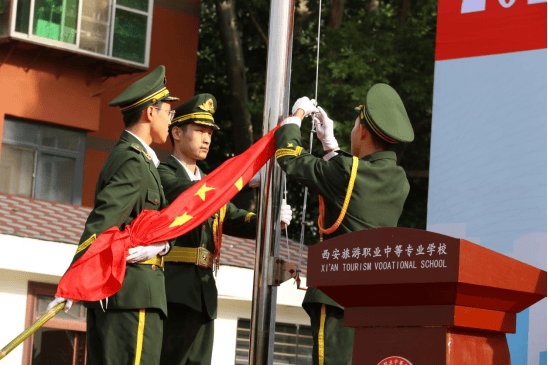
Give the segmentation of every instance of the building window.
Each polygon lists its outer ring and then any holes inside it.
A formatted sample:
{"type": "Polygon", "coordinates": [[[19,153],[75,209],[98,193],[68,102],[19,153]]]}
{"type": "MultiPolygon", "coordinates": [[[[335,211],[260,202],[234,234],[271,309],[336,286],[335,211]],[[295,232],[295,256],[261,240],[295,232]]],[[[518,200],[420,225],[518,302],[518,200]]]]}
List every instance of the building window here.
{"type": "Polygon", "coordinates": [[[12,37],[79,52],[99,55],[106,58],[120,60],[142,66],[148,67],[153,4],[152,0],[13,0],[15,7],[12,37]]]}
{"type": "MultiPolygon", "coordinates": [[[[23,364],[37,365],[42,364],[71,365],[85,365],[86,341],[86,308],[80,303],[75,303],[67,314],[62,311],[49,321],[26,341],[24,345],[23,364]]],[[[44,314],[48,303],[53,300],[57,285],[33,282],[29,282],[28,286],[26,328],[44,314]]]]}
{"type": "Polygon", "coordinates": [[[27,122],[6,117],[4,123],[0,161],[0,192],[77,205],[81,205],[84,166],[86,133],[65,128],[27,122]]]}
{"type": "Polygon", "coordinates": [[[9,34],[9,23],[10,5],[10,1],[12,0],[0,0],[0,38],[4,38],[8,36],[9,34]]]}
{"type": "MultiPolygon", "coordinates": [[[[273,364],[285,364],[308,365],[312,365],[312,356],[313,338],[310,326],[295,324],[276,323],[275,326],[274,352],[273,357],[273,364]]],[[[239,319],[237,327],[237,337],[235,365],[241,365],[248,364],[249,357],[250,335],[250,319],[239,319]]]]}

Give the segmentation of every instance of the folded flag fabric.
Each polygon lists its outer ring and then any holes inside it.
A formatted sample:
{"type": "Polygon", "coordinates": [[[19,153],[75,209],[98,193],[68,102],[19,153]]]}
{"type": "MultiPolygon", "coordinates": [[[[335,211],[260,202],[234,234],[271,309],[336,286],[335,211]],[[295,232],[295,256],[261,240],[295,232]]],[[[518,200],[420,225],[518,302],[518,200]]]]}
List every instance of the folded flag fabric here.
{"type": "Polygon", "coordinates": [[[97,301],[111,296],[121,289],[126,269],[126,258],[129,248],[146,245],[172,239],[188,232],[216,213],[219,209],[233,198],[275,153],[275,143],[274,134],[276,127],[243,153],[230,159],[184,192],[166,208],[160,211],[144,210],[121,232],[117,227],[112,227],[99,235],[80,258],[74,263],[60,280],[56,296],[85,301],[97,301]]]}

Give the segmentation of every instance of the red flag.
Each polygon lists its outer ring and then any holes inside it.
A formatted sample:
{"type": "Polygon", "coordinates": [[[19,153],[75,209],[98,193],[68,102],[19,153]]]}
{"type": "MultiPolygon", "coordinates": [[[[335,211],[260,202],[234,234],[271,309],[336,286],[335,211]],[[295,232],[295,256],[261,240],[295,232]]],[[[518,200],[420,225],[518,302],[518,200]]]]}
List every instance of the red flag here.
{"type": "Polygon", "coordinates": [[[78,300],[97,301],[111,296],[121,289],[126,269],[126,257],[129,248],[160,242],[178,237],[196,227],[216,212],[236,195],[275,153],[275,145],[274,134],[276,127],[242,154],[227,161],[214,171],[181,194],[171,205],[161,211],[143,210],[122,232],[117,227],[113,227],[100,234],[83,255],[74,263],[60,280],[56,296],[78,300]]]}

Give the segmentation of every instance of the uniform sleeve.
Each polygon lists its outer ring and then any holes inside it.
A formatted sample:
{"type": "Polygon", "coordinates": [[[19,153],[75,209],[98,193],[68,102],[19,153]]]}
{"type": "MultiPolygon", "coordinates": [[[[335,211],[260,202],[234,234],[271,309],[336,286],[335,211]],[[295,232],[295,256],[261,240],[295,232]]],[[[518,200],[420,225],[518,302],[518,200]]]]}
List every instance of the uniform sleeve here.
{"type": "Polygon", "coordinates": [[[165,196],[168,201],[168,204],[170,204],[177,199],[180,194],[189,188],[194,185],[195,181],[183,180],[178,178],[175,171],[168,167],[165,167],[161,164],[158,169],[162,184],[165,196]]]}
{"type": "Polygon", "coordinates": [[[85,253],[86,249],[90,246],[95,238],[108,229],[115,226],[121,229],[140,197],[141,183],[141,178],[144,164],[140,161],[138,155],[129,158],[120,164],[118,168],[104,187],[98,193],[96,197],[94,207],[89,216],[86,222],[84,231],[74,258],[73,263],[81,256],[85,253]]]}
{"type": "Polygon", "coordinates": [[[233,236],[243,238],[255,238],[257,231],[257,214],[238,208],[230,202],[227,205],[227,210],[224,222],[223,223],[223,234],[227,234],[233,236]]]}
{"type": "Polygon", "coordinates": [[[341,193],[336,191],[336,186],[346,186],[349,178],[341,158],[335,158],[325,161],[321,158],[313,156],[303,149],[301,141],[301,133],[299,127],[293,124],[288,124],[280,127],[275,133],[276,143],[276,157],[279,164],[288,177],[297,181],[319,194],[323,196],[335,196],[341,193]]]}

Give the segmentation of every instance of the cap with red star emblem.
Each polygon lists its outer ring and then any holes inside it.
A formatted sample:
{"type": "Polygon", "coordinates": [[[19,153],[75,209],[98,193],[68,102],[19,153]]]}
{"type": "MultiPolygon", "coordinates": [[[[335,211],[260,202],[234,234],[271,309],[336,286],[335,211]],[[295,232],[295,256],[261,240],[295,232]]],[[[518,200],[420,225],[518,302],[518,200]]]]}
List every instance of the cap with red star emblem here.
{"type": "Polygon", "coordinates": [[[182,104],[175,108],[175,116],[170,126],[170,129],[176,126],[181,126],[187,123],[194,123],[213,127],[216,130],[220,129],[214,120],[213,115],[215,112],[217,105],[215,97],[210,94],[205,93],[196,95],[182,104]]]}

